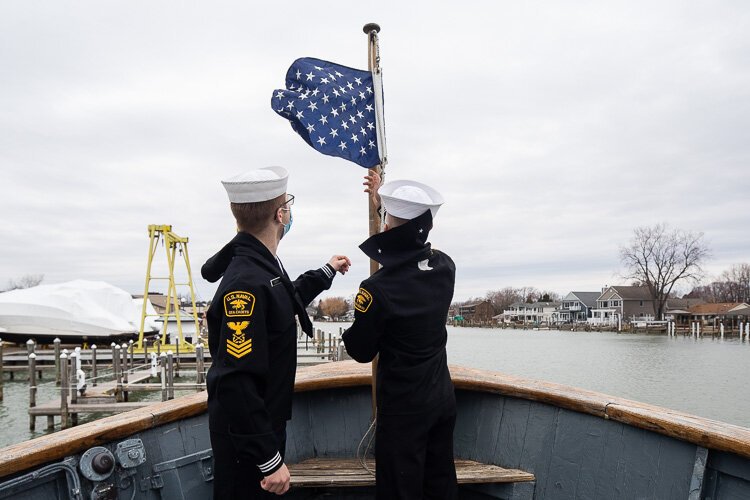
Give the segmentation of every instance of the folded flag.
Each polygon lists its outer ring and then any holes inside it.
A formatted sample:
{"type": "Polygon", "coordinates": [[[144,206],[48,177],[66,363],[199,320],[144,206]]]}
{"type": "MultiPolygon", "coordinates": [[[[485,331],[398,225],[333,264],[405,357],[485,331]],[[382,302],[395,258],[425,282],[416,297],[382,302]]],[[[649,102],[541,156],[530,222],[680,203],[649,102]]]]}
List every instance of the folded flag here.
{"type": "Polygon", "coordinates": [[[301,58],[293,62],[286,75],[286,89],[274,91],[271,104],[276,113],[289,120],[293,129],[312,147],[322,153],[347,159],[363,167],[369,168],[380,164],[375,106],[375,90],[372,73],[313,58],[301,58]]]}

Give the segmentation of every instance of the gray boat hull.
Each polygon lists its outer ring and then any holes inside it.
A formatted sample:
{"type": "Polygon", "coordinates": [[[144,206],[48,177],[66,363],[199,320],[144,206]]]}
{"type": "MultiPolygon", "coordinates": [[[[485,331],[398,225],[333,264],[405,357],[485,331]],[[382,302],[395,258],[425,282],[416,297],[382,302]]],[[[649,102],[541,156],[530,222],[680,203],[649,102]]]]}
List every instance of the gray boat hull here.
{"type": "MultiPolygon", "coordinates": [[[[729,499],[750,498],[750,458],[726,451],[721,451],[639,427],[536,400],[508,395],[496,391],[464,389],[457,384],[458,418],[454,437],[456,457],[531,472],[537,477],[534,482],[503,484],[474,484],[460,486],[461,498],[536,499],[729,499]]],[[[117,444],[141,440],[145,461],[137,465],[118,458],[116,470],[105,480],[95,483],[82,476],[80,463],[83,452],[47,462],[59,467],[49,472],[41,466],[5,477],[0,485],[0,498],[27,498],[31,499],[72,498],[71,489],[80,487],[80,498],[157,499],[207,499],[212,497],[213,468],[206,414],[203,412],[99,444],[118,457],[117,444]],[[42,477],[31,477],[33,471],[42,471],[42,477]]],[[[315,457],[334,458],[352,458],[370,423],[371,413],[370,386],[353,384],[348,387],[324,387],[295,394],[293,418],[288,425],[287,464],[315,457]]],[[[373,498],[373,488],[306,488],[292,490],[285,498],[373,498]]]]}

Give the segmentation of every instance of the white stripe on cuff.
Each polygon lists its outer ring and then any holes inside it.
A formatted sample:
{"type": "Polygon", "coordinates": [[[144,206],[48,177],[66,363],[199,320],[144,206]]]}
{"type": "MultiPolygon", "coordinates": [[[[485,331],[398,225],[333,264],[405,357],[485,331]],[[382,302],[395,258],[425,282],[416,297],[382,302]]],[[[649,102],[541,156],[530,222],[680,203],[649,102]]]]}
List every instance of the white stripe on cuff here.
{"type": "Polygon", "coordinates": [[[257,465],[262,473],[265,473],[271,470],[278,465],[281,461],[281,456],[279,452],[271,459],[262,465],[257,465]]]}
{"type": "Polygon", "coordinates": [[[335,275],[334,274],[328,266],[329,265],[325,265],[320,268],[322,270],[323,270],[326,275],[330,278],[331,278],[335,275]]]}

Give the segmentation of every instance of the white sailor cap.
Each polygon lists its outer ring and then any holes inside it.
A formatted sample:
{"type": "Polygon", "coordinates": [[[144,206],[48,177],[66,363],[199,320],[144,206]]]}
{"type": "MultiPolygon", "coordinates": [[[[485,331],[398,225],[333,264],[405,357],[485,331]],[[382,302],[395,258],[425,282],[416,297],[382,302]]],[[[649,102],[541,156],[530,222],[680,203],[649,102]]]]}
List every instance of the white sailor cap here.
{"type": "Polygon", "coordinates": [[[381,186],[378,191],[386,212],[396,217],[409,220],[414,219],[429,209],[434,219],[439,208],[444,202],[442,195],[434,189],[424,184],[409,180],[398,180],[389,182],[381,186]]]}
{"type": "Polygon", "coordinates": [[[288,174],[286,169],[279,166],[272,166],[251,170],[228,178],[221,181],[227,192],[230,202],[235,203],[253,203],[265,201],[273,199],[285,193],[287,188],[288,174]]]}

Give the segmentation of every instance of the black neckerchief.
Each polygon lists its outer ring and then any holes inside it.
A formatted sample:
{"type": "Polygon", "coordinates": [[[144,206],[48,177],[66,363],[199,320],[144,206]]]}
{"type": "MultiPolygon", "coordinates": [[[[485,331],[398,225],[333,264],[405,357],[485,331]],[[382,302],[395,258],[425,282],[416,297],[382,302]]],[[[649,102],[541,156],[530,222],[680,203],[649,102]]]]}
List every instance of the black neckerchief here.
{"type": "Polygon", "coordinates": [[[398,265],[408,262],[420,261],[429,257],[431,253],[431,244],[426,242],[428,235],[433,226],[431,210],[428,211],[400,226],[372,236],[362,243],[359,247],[365,254],[385,267],[398,265]]]}
{"type": "Polygon", "coordinates": [[[309,337],[313,337],[313,328],[303,303],[293,284],[269,249],[250,233],[239,232],[234,238],[217,253],[206,261],[201,270],[202,277],[212,283],[218,281],[224,274],[234,256],[239,255],[249,257],[257,264],[271,273],[277,275],[292,300],[294,310],[300,322],[302,329],[309,337]]]}

